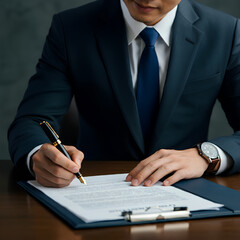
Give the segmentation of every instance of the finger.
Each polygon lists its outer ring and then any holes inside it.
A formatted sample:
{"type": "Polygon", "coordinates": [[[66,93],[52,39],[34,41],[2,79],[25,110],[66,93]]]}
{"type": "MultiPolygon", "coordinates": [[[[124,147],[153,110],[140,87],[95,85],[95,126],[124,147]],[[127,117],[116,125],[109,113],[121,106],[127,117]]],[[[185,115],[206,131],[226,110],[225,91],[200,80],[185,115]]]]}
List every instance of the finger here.
{"type": "Polygon", "coordinates": [[[44,151],[45,157],[46,157],[50,160],[55,164],[60,166],[73,173],[75,173],[79,171],[79,167],[76,163],[69,159],[55,147],[50,144],[44,144],[42,147],[42,151],[44,151]]]}
{"type": "Polygon", "coordinates": [[[150,156],[150,157],[143,160],[133,169],[130,171],[126,178],[126,181],[129,182],[136,178],[136,177],[139,173],[140,172],[146,167],[148,163],[156,159],[153,158],[155,157],[150,156]]]}
{"type": "Polygon", "coordinates": [[[132,181],[133,178],[146,166],[151,159],[152,156],[149,157],[143,160],[138,164],[137,165],[137,166],[130,171],[126,178],[127,183],[128,182],[132,181]]]}
{"type": "Polygon", "coordinates": [[[135,168],[130,171],[126,178],[126,181],[129,182],[133,180],[134,178],[135,180],[135,178],[140,171],[144,168],[146,164],[144,162],[144,160],[140,162],[135,168]]]}
{"type": "Polygon", "coordinates": [[[84,158],[84,156],[83,152],[79,151],[76,147],[70,146],[64,146],[69,154],[72,160],[73,161],[79,166],[79,170],[81,168],[81,164],[84,158]]]}
{"type": "Polygon", "coordinates": [[[54,178],[58,178],[69,181],[68,180],[73,178],[73,176],[76,176],[71,172],[70,172],[64,168],[60,166],[56,165],[51,162],[49,162],[48,166],[46,165],[45,164],[44,168],[42,172],[43,173],[44,171],[49,173],[50,175],[48,176],[53,176],[54,178]]]}
{"type": "Polygon", "coordinates": [[[165,186],[169,186],[174,184],[179,181],[183,179],[188,179],[187,175],[186,177],[185,170],[183,169],[178,171],[177,171],[171,176],[165,180],[164,179],[163,185],[165,186]]]}
{"type": "MultiPolygon", "coordinates": [[[[51,146],[46,146],[42,147],[39,151],[34,154],[31,159],[32,161],[33,170],[37,179],[41,179],[41,183],[42,185],[55,186],[67,186],[74,178],[74,174],[65,169],[57,164],[53,163],[46,155],[46,149],[52,148],[53,147],[49,144],[45,144],[51,146]]],[[[54,146],[52,150],[55,150],[54,146]]]]}
{"type": "Polygon", "coordinates": [[[51,180],[53,179],[46,178],[43,176],[36,176],[36,179],[38,183],[46,187],[53,187],[60,188],[68,186],[71,182],[72,181],[65,181],[61,179],[57,179],[51,180]]]}
{"type": "Polygon", "coordinates": [[[166,176],[167,176],[172,173],[178,170],[180,166],[179,166],[178,162],[172,161],[168,161],[160,167],[144,182],[144,186],[151,186],[153,185],[160,180],[166,176]]]}
{"type": "Polygon", "coordinates": [[[138,173],[150,163],[150,162],[161,159],[161,158],[166,157],[171,153],[171,150],[161,149],[153,154],[147,158],[141,161],[134,169],[130,171],[126,178],[126,181],[132,181],[138,173]]]}
{"type": "Polygon", "coordinates": [[[64,169],[59,166],[55,165],[55,168],[61,170],[52,170],[50,165],[54,165],[49,161],[48,161],[43,164],[45,165],[39,165],[38,167],[37,163],[35,167],[35,172],[36,180],[41,184],[44,186],[59,187],[66,186],[70,184],[70,183],[73,179],[74,174],[71,173],[64,169]],[[65,174],[60,172],[63,171],[67,173],[65,174]],[[59,176],[54,176],[56,175],[61,175],[59,176]],[[53,174],[54,172],[55,174],[55,175],[53,174]],[[70,174],[69,175],[69,176],[66,175],[70,174]]]}
{"type": "MultiPolygon", "coordinates": [[[[40,162],[36,161],[34,165],[34,169],[35,175],[41,175],[45,177],[51,179],[60,178],[65,180],[68,181],[73,179],[74,174],[68,171],[60,166],[55,164],[50,161],[52,160],[45,159],[45,161],[44,162],[40,162]]],[[[54,181],[53,179],[52,181],[54,181]]]]}
{"type": "Polygon", "coordinates": [[[166,168],[163,166],[167,166],[171,163],[171,159],[167,158],[161,158],[163,159],[158,159],[150,162],[133,178],[132,183],[133,186],[136,186],[140,184],[147,179],[149,180],[147,184],[151,185],[152,180],[154,183],[156,182],[166,174],[169,173],[168,169],[164,169],[166,168]]]}

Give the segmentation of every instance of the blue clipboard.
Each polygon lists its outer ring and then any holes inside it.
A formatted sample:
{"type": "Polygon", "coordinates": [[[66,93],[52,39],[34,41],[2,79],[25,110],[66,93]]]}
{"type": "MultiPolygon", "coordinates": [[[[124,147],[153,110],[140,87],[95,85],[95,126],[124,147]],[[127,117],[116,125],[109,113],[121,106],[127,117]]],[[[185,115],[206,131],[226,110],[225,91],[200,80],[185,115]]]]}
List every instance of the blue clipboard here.
{"type": "Polygon", "coordinates": [[[124,220],[103,221],[88,223],[86,223],[78,217],[65,208],[25,181],[19,181],[18,184],[23,188],[31,195],[52,211],[70,226],[75,229],[79,229],[96,228],[117,226],[136,225],[152,223],[168,222],[186,220],[201,219],[210,218],[231,216],[235,216],[240,215],[240,192],[237,191],[210,181],[203,178],[197,178],[199,179],[183,180],[173,185],[178,188],[209,200],[218,203],[225,205],[218,210],[197,211],[191,212],[191,215],[187,218],[181,218],[163,219],[151,221],[131,222],[124,220]]]}

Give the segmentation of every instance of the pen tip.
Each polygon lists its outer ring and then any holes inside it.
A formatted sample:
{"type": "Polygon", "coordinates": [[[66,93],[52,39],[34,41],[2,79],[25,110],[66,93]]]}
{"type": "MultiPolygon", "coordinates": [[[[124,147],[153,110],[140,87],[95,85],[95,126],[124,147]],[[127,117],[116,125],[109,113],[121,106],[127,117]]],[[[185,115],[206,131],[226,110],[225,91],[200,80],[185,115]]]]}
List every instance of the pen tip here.
{"type": "Polygon", "coordinates": [[[81,181],[82,184],[87,185],[86,181],[81,181]]]}
{"type": "Polygon", "coordinates": [[[82,184],[87,185],[86,180],[82,177],[79,178],[79,179],[82,184]]]}
{"type": "Polygon", "coordinates": [[[79,180],[80,182],[86,185],[87,185],[86,181],[83,177],[79,171],[76,175],[76,176],[79,180]]]}

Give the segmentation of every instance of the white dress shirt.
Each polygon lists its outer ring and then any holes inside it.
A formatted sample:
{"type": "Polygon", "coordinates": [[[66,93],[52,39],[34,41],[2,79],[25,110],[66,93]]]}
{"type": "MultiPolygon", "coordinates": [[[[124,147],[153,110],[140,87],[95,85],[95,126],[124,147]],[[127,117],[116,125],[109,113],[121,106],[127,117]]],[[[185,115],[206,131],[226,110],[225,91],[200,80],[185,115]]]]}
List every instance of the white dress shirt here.
{"type": "MultiPolygon", "coordinates": [[[[174,7],[164,18],[153,26],[152,27],[159,33],[159,37],[156,42],[155,47],[159,65],[159,77],[160,81],[159,85],[160,89],[160,99],[162,94],[166,78],[171,48],[172,26],[175,18],[178,6],[174,7]]],[[[130,14],[123,0],[120,0],[122,10],[124,19],[126,26],[127,37],[131,72],[133,85],[135,90],[136,88],[138,69],[140,58],[145,46],[144,42],[139,35],[143,29],[147,27],[144,23],[136,21],[130,14]]],[[[221,160],[220,168],[217,173],[217,175],[227,170],[231,166],[232,162],[231,157],[226,154],[222,149],[215,145],[218,149],[221,160]]],[[[30,160],[33,154],[40,149],[41,145],[39,145],[32,150],[27,156],[26,163],[30,172],[34,175],[30,167],[30,160]]]]}
{"type": "MultiPolygon", "coordinates": [[[[155,44],[155,48],[159,64],[160,96],[162,92],[166,78],[169,60],[170,55],[171,41],[171,32],[172,27],[175,17],[178,6],[177,6],[169,12],[162,20],[152,27],[159,33],[159,37],[155,44]]],[[[138,68],[140,58],[145,46],[145,43],[139,35],[147,26],[143,23],[139,22],[132,18],[123,0],[121,0],[121,5],[124,18],[126,26],[127,37],[128,41],[129,55],[131,72],[132,76],[133,86],[135,90],[136,87],[138,68]]]]}

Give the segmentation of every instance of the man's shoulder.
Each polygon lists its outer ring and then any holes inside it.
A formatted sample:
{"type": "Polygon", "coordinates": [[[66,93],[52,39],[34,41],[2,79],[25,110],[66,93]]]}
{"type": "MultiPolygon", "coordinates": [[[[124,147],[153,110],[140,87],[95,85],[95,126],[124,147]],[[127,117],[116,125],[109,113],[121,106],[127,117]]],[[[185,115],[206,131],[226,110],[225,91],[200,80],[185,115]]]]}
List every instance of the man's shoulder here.
{"type": "Polygon", "coordinates": [[[200,30],[210,35],[216,34],[216,36],[222,36],[226,35],[232,36],[234,33],[238,19],[235,17],[216,9],[214,9],[210,7],[200,3],[198,1],[192,0],[182,0],[181,4],[182,4],[181,10],[182,9],[182,13],[184,16],[184,13],[188,14],[190,13],[185,11],[190,11],[195,17],[195,26],[200,30]]]}
{"type": "Polygon", "coordinates": [[[222,21],[220,20],[226,21],[224,20],[231,21],[236,21],[237,19],[237,18],[229,14],[224,12],[210,7],[204,4],[198,2],[194,0],[186,0],[190,2],[193,8],[200,18],[213,19],[216,23],[218,20],[222,21]]]}
{"type": "Polygon", "coordinates": [[[109,13],[109,11],[119,5],[120,5],[118,0],[96,0],[91,2],[90,2],[81,6],[63,11],[57,14],[56,15],[60,17],[65,23],[68,22],[72,22],[70,23],[77,22],[82,22],[86,24],[90,24],[99,20],[109,13]]]}
{"type": "Polygon", "coordinates": [[[65,20],[65,19],[80,18],[86,18],[88,19],[93,17],[97,15],[104,7],[105,0],[96,0],[83,5],[81,5],[81,6],[65,10],[56,14],[58,16],[65,20]]]}

